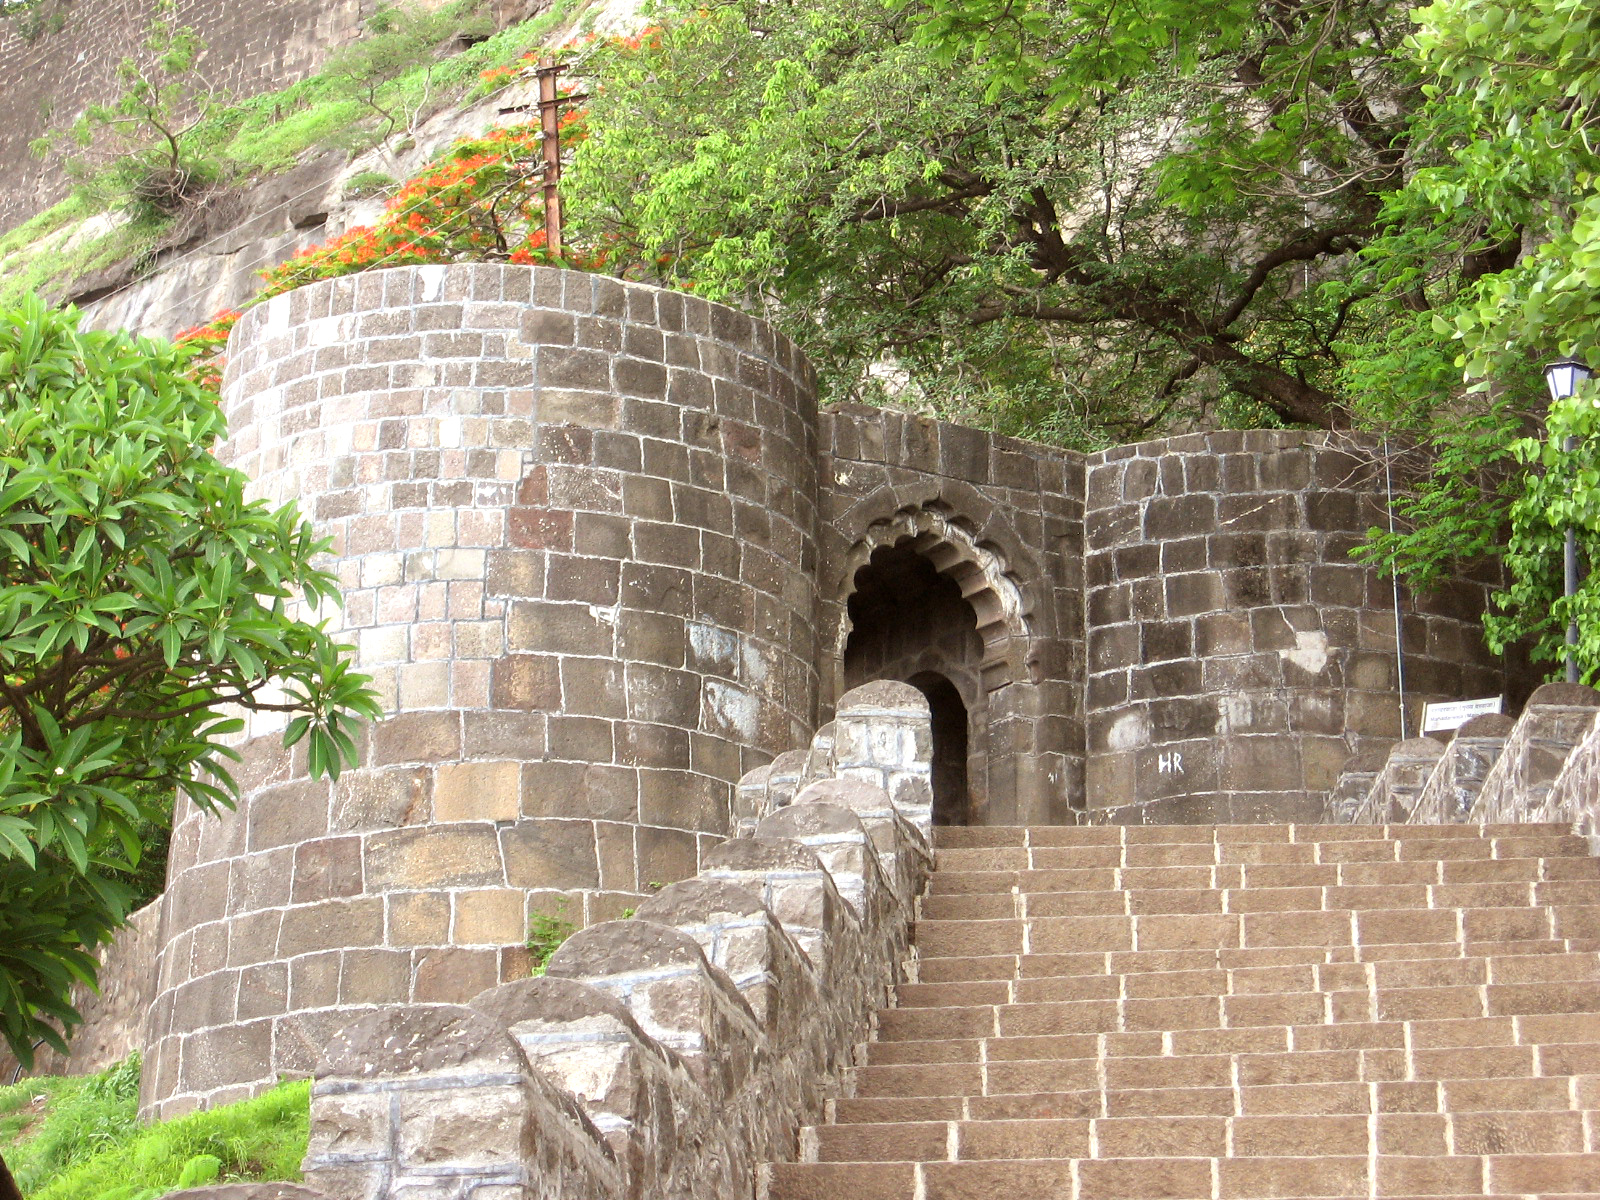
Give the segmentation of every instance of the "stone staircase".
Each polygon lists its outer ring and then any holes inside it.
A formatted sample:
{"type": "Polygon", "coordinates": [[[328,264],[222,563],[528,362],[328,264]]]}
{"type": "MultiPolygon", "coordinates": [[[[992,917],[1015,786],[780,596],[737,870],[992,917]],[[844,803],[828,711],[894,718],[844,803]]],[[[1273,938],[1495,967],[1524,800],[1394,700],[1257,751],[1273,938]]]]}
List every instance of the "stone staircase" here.
{"type": "Polygon", "coordinates": [[[911,972],[856,1068],[853,1094],[830,1103],[829,1123],[801,1132],[801,1161],[764,1167],[763,1200],[1103,1200],[1136,1198],[1600,1196],[1600,863],[1567,825],[1342,826],[939,828],[936,872],[921,907],[911,972]]]}

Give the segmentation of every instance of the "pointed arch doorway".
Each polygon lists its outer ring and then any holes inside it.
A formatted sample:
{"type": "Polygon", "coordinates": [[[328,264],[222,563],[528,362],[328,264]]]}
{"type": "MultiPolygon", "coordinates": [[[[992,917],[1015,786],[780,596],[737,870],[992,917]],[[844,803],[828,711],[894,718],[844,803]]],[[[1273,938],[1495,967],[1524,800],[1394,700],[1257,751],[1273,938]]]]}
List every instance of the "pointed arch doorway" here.
{"type": "Polygon", "coordinates": [[[935,824],[971,824],[987,801],[987,694],[983,685],[984,644],[975,610],[955,581],[943,574],[910,541],[876,547],[854,574],[847,604],[849,631],[842,653],[842,688],[847,689],[877,679],[894,679],[914,685],[928,699],[932,715],[935,824]]]}
{"type": "Polygon", "coordinates": [[[832,662],[824,675],[830,697],[879,678],[915,685],[928,697],[937,727],[935,753],[943,767],[944,800],[936,805],[936,821],[954,824],[1048,823],[1057,786],[1045,757],[1039,753],[1043,717],[1027,598],[1002,549],[975,536],[966,522],[938,501],[904,509],[869,524],[843,558],[837,584],[832,662]],[[965,727],[965,780],[959,762],[963,718],[965,727]]]}

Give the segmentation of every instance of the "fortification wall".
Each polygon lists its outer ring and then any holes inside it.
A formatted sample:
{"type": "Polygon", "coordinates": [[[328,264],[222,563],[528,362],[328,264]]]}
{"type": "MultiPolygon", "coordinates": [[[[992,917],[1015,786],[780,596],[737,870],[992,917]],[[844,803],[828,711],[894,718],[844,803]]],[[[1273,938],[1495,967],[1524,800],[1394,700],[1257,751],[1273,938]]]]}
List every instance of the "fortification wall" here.
{"type": "Polygon", "coordinates": [[[225,392],[232,434],[225,453],[273,504],[297,498],[333,543],[331,563],[346,596],[340,625],[389,714],[365,737],[360,766],[332,785],[307,778],[303,755],[282,752],[276,721],[255,717],[244,743],[239,810],[213,819],[185,806],[175,826],[145,1098],[161,1114],[238,1095],[287,1071],[310,1071],[334,1015],[359,1006],[400,1002],[456,1003],[527,970],[524,936],[531,911],[561,911],[578,925],[608,919],[661,884],[694,874],[703,852],[729,834],[731,790],[741,774],[811,734],[818,688],[814,606],[816,417],[811,370],[789,343],[740,313],[679,294],[550,269],[481,266],[390,270],[306,287],[248,312],[234,333],[225,392]]]}
{"type": "MultiPolygon", "coordinates": [[[[0,75],[8,84],[0,93],[0,162],[6,166],[7,187],[0,197],[0,229],[9,229],[65,196],[67,188],[58,165],[30,155],[29,144],[49,129],[69,125],[92,103],[111,103],[124,90],[117,78],[117,63],[139,50],[158,7],[156,0],[47,0],[30,14],[0,23],[0,75]],[[29,28],[39,29],[31,39],[22,35],[29,28]]],[[[314,71],[332,50],[354,38],[377,0],[260,0],[247,4],[220,4],[212,0],[175,0],[177,23],[193,27],[208,48],[197,66],[208,85],[240,98],[286,86],[314,71]]]]}
{"type": "MultiPolygon", "coordinates": [[[[334,616],[389,714],[364,736],[360,766],[333,784],[308,779],[303,754],[282,751],[280,718],[253,718],[242,745],[240,809],[215,819],[183,808],[175,830],[147,1052],[146,1108],[166,1114],[254,1090],[282,1072],[309,1072],[332,1027],[356,1008],[459,1002],[525,972],[529,915],[559,911],[579,926],[602,922],[698,869],[726,835],[793,797],[815,758],[847,732],[826,722],[845,688],[889,677],[913,685],[930,704],[932,812],[981,824],[1315,819],[1340,763],[1399,729],[1400,697],[1389,583],[1347,557],[1379,512],[1372,458],[1321,433],[1198,434],[1085,456],[881,409],[816,410],[811,369],[791,343],[741,313],[672,292],[543,267],[463,266],[400,268],[311,285],[248,312],[234,331],[225,390],[232,436],[225,453],[272,503],[296,499],[326,536],[346,605],[334,616]]],[[[1402,615],[1409,703],[1498,690],[1507,684],[1475,633],[1488,585],[1462,579],[1402,615]]]]}
{"type": "Polygon", "coordinates": [[[825,414],[822,434],[820,611],[825,707],[846,689],[876,678],[912,679],[925,672],[947,677],[961,695],[970,724],[968,819],[977,824],[1070,822],[1070,798],[1082,796],[1082,601],[1083,459],[1073,452],[889,410],[845,405],[825,414]],[[939,629],[919,630],[915,597],[884,595],[885,619],[868,630],[851,617],[850,600],[868,588],[894,548],[911,549],[952,585],[948,590],[971,608],[962,629],[958,610],[939,629]]]}
{"type": "MultiPolygon", "coordinates": [[[[1088,803],[1094,821],[1200,822],[1319,821],[1327,793],[1347,758],[1400,737],[1401,693],[1391,582],[1349,555],[1385,514],[1380,466],[1374,456],[1341,435],[1288,431],[1203,433],[1109,450],[1089,458],[1086,514],[1088,803]]],[[[1426,596],[1402,596],[1401,632],[1409,726],[1415,731],[1423,702],[1508,692],[1519,703],[1530,683],[1487,651],[1478,627],[1492,584],[1459,577],[1426,596]]]]}

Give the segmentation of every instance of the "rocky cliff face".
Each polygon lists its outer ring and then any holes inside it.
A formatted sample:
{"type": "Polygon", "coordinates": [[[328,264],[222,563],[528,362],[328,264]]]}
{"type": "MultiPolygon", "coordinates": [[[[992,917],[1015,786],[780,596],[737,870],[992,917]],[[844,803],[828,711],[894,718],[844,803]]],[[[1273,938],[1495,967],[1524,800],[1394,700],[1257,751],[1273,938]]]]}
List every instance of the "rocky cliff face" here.
{"type": "Polygon", "coordinates": [[[74,281],[63,298],[84,309],[89,327],[134,329],[141,333],[166,337],[246,302],[261,286],[260,272],[356,226],[372,223],[382,212],[386,196],[360,193],[350,183],[362,174],[381,173],[402,180],[416,173],[454,141],[518,119],[522,107],[536,98],[530,85],[517,85],[481,102],[441,112],[424,123],[409,149],[377,148],[347,160],[343,153],[322,154],[288,173],[215,194],[182,220],[150,261],[127,260],[74,281]]]}
{"type": "MultiPolygon", "coordinates": [[[[523,119],[537,95],[532,84],[518,84],[480,101],[436,113],[400,143],[377,147],[348,160],[340,151],[310,157],[293,171],[214,193],[178,222],[151,254],[124,260],[81,276],[48,300],[78,304],[91,328],[129,328],[145,334],[168,337],[247,301],[262,285],[258,274],[311,246],[373,221],[381,214],[387,196],[351,186],[358,177],[375,173],[402,181],[412,176],[456,140],[523,119]]],[[[604,33],[628,30],[639,23],[639,0],[599,0],[579,6],[546,40],[555,46],[571,40],[582,29],[604,33]]],[[[490,0],[487,7],[501,29],[529,19],[548,8],[547,0],[490,0]]],[[[0,228],[16,223],[59,193],[42,182],[28,194],[39,202],[13,212],[0,204],[0,228]]],[[[117,216],[94,217],[62,244],[111,227],[117,216]]],[[[294,61],[301,66],[269,81],[279,86],[306,73],[303,67],[321,58],[308,52],[294,61]]],[[[322,48],[325,52],[350,36],[344,31],[322,48]]],[[[0,32],[0,62],[11,44],[0,32]]],[[[0,163],[7,158],[6,143],[0,138],[0,163]]],[[[121,17],[131,22],[139,15],[131,9],[121,17]]],[[[75,24],[54,37],[67,38],[75,24]]]]}

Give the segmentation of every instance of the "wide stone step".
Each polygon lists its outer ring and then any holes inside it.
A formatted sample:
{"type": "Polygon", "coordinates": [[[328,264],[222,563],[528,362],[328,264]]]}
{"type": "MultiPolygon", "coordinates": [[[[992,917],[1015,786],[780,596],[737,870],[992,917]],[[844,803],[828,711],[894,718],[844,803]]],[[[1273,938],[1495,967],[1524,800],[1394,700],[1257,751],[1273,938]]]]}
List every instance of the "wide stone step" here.
{"type": "Polygon", "coordinates": [[[1295,1200],[1312,1197],[1524,1197],[1594,1196],[1594,1180],[1600,1177],[1600,1153],[1562,1155],[1516,1154],[1485,1155],[1331,1156],[1210,1158],[1196,1157],[938,1162],[772,1164],[761,1190],[767,1200],[986,1200],[1003,1197],[1018,1200],[1124,1200],[1159,1197],[1169,1200],[1295,1200]]]}
{"type": "Polygon", "coordinates": [[[1317,991],[1332,995],[1356,992],[1379,994],[1396,989],[1588,981],[1600,980],[1600,955],[1591,951],[1570,953],[1382,960],[1374,962],[1307,963],[1226,968],[1214,966],[1139,972],[1088,970],[1068,974],[940,982],[908,982],[896,986],[896,1007],[902,1009],[1080,999],[1210,997],[1317,991]]]}
{"type": "Polygon", "coordinates": [[[985,1045],[998,1053],[984,1060],[868,1065],[858,1081],[859,1098],[946,1094],[1001,1095],[1094,1088],[1102,1083],[1115,1089],[1206,1088],[1300,1084],[1385,1083],[1463,1078],[1554,1079],[1600,1069],[1595,1055],[1586,1044],[1561,1043],[1500,1046],[1442,1046],[1408,1052],[1401,1048],[1284,1051],[1275,1047],[1259,1053],[1205,1054],[1192,1045],[1178,1055],[1025,1058],[1041,1039],[1016,1039],[1020,1045],[985,1045]]]}
{"type": "Polygon", "coordinates": [[[1009,1003],[883,1009],[878,1015],[878,1041],[1154,1031],[1159,1032],[1283,1025],[1287,1026],[1451,1018],[1464,1019],[1600,1012],[1600,980],[1573,980],[1472,986],[1395,988],[1380,992],[1358,991],[1327,993],[1316,991],[1220,996],[1193,995],[1169,997],[1038,1000],[1009,1003]]]}
{"type": "MultiPolygon", "coordinates": [[[[1050,1035],[986,1041],[981,1050],[996,1053],[976,1060],[935,1059],[931,1061],[871,1062],[855,1072],[856,1097],[1011,1094],[1095,1089],[1216,1088],[1294,1084],[1381,1083],[1462,1078],[1559,1079],[1596,1070],[1596,1056],[1579,1043],[1524,1041],[1519,1044],[1445,1045],[1413,1049],[1391,1046],[1302,1049],[1262,1044],[1260,1049],[1205,1053],[1202,1042],[1190,1042],[1180,1054],[1139,1054],[1129,1045],[1119,1054],[1064,1056],[1046,1043],[1050,1035]],[[1051,1054],[1042,1058],[1026,1058],[1030,1052],[1051,1054]]],[[[938,1050],[961,1051],[961,1046],[939,1041],[938,1050]]]]}
{"type": "Polygon", "coordinates": [[[1586,880],[1530,881],[1459,884],[1415,883],[1408,884],[1211,887],[1134,887],[1054,892],[1022,892],[930,895],[921,902],[921,921],[1021,919],[1025,917],[1371,910],[1486,907],[1492,908],[1600,904],[1600,878],[1586,880]]]}
{"type": "Polygon", "coordinates": [[[964,1120],[826,1125],[802,1131],[802,1161],[817,1162],[959,1161],[1009,1159],[1083,1159],[1177,1157],[1237,1158],[1324,1155],[1486,1155],[1514,1147],[1519,1153],[1566,1154],[1593,1152],[1592,1112],[1546,1110],[1445,1113],[1100,1118],[976,1121],[964,1120]]]}
{"type": "Polygon", "coordinates": [[[1078,827],[1064,826],[986,826],[964,827],[938,826],[933,831],[935,848],[948,849],[1162,843],[1247,843],[1364,841],[1423,837],[1431,839],[1533,836],[1572,833],[1572,826],[1565,823],[1511,824],[1430,826],[1402,825],[1352,825],[1274,824],[1206,826],[1180,825],[1078,827]]]}
{"type": "Polygon", "coordinates": [[[1470,952],[1458,943],[1389,944],[1333,947],[1316,946],[1145,951],[1100,951],[1059,954],[1000,954],[919,958],[914,962],[916,981],[930,983],[1075,976],[1079,975],[1164,973],[1197,970],[1291,967],[1301,965],[1462,959],[1468,957],[1546,957],[1600,951],[1600,939],[1543,939],[1474,944],[1470,952]]]}
{"type": "Polygon", "coordinates": [[[1130,888],[1189,889],[1264,887],[1392,886],[1423,884],[1510,883],[1600,879],[1600,859],[1589,857],[1528,857],[1321,863],[1233,863],[1201,865],[985,870],[936,872],[930,880],[929,898],[955,894],[1010,895],[1014,890],[1026,893],[1121,890],[1130,888]]]}
{"type": "Polygon", "coordinates": [[[1542,1028],[1518,1029],[1515,1021],[1493,1019],[1431,1022],[1380,1022],[1335,1026],[1264,1027],[1233,1030],[1178,1031],[1168,1034],[1044,1035],[1003,1038],[925,1040],[871,1044],[864,1068],[926,1066],[991,1066],[1013,1062],[1086,1062],[1104,1065],[1119,1059],[1174,1059],[1177,1071],[1187,1070],[1183,1059],[1218,1055],[1352,1053],[1365,1055],[1351,1067],[1357,1079],[1430,1079],[1444,1078],[1452,1074],[1489,1077],[1554,1076],[1600,1073],[1600,1047],[1593,1042],[1555,1040],[1586,1035],[1585,1022],[1572,1021],[1565,1027],[1546,1021],[1542,1028]],[[1404,1054],[1410,1054],[1397,1069],[1395,1056],[1404,1054]]]}
{"type": "Polygon", "coordinates": [[[914,935],[920,958],[1007,954],[1052,954],[1090,951],[1187,950],[1217,948],[1348,947],[1434,943],[1459,944],[1469,951],[1479,943],[1600,938],[1600,905],[1552,904],[1520,907],[1412,908],[1288,912],[1123,914],[1067,917],[1042,916],[1014,919],[920,921],[914,935]]]}
{"type": "Polygon", "coordinates": [[[1457,861],[1588,856],[1587,839],[1569,832],[1511,836],[1438,838],[1424,833],[1429,827],[1411,827],[1414,836],[1383,839],[1307,842],[1128,842],[1102,845],[1020,846],[951,849],[935,851],[935,871],[984,872],[1031,870],[1199,866],[1245,864],[1313,865],[1354,862],[1457,861]]]}
{"type": "MultiPolygon", "coordinates": [[[[942,1091],[932,1086],[939,1077],[931,1072],[905,1078],[929,1083],[928,1092],[854,1096],[833,1101],[831,1124],[981,1120],[1085,1119],[1121,1117],[1302,1115],[1309,1116],[1533,1111],[1558,1112],[1600,1109],[1600,1078],[1593,1074],[1539,1077],[1482,1076],[1415,1080],[1343,1080],[1220,1086],[1181,1085],[1134,1088],[1108,1088],[1062,1085],[1010,1092],[942,1091]]],[[[942,1077],[951,1083],[965,1076],[951,1071],[942,1077]]]]}

